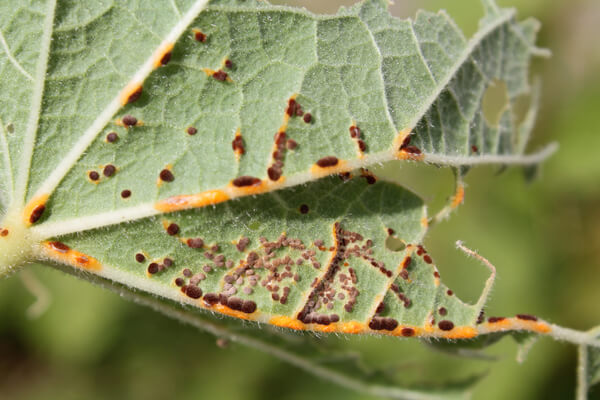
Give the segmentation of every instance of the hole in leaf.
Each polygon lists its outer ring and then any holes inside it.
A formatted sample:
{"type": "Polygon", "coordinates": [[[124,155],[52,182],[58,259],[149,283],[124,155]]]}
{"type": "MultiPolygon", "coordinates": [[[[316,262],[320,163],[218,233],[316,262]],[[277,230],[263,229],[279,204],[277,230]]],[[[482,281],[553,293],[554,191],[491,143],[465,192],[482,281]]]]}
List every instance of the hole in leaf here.
{"type": "Polygon", "coordinates": [[[486,122],[491,126],[497,126],[502,114],[506,108],[508,103],[508,95],[506,85],[503,80],[493,80],[485,91],[482,102],[482,108],[486,122]]]}
{"type": "Polygon", "coordinates": [[[388,236],[385,243],[387,249],[391,251],[396,252],[404,250],[406,247],[405,243],[400,239],[394,236],[388,236]]]}

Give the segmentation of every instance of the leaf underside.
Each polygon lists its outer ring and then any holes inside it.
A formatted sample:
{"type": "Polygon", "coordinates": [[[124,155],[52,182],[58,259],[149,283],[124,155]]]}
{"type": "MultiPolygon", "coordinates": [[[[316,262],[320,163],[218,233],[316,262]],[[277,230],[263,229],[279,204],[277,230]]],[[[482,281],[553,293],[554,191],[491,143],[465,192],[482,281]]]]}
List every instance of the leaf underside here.
{"type": "Polygon", "coordinates": [[[529,95],[528,68],[531,56],[541,51],[535,48],[536,21],[515,22],[513,11],[498,9],[491,1],[484,2],[487,14],[474,38],[468,42],[445,13],[419,12],[414,21],[392,18],[384,0],[366,0],[331,17],[255,1],[227,0],[202,2],[164,0],[145,4],[116,2],[73,4],[61,1],[36,2],[10,1],[0,4],[0,27],[4,52],[0,57],[2,202],[5,213],[21,209],[25,223],[40,242],[36,257],[69,266],[163,297],[237,317],[291,328],[352,333],[379,332],[402,336],[474,337],[482,330],[476,327],[481,308],[463,303],[442,283],[430,256],[421,245],[428,224],[422,200],[394,184],[380,181],[365,170],[355,176],[327,177],[397,158],[458,167],[479,163],[529,163],[524,153],[536,105],[523,119],[517,118],[516,102],[529,95]],[[502,80],[508,97],[496,124],[487,121],[482,104],[488,86],[502,80]]]}

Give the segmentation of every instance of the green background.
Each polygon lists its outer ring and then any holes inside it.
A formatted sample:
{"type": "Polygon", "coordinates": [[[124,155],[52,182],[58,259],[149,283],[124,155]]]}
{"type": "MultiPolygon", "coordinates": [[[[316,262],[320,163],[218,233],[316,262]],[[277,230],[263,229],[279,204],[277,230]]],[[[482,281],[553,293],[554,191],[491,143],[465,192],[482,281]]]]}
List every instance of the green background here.
{"type": "MultiPolygon", "coordinates": [[[[600,123],[600,49],[596,40],[600,32],[600,3],[596,0],[567,1],[515,0],[498,2],[503,6],[516,6],[520,16],[535,16],[543,23],[539,44],[554,52],[550,60],[537,60],[533,70],[543,78],[542,106],[530,149],[558,140],[561,150],[544,164],[539,179],[527,185],[519,168],[500,172],[495,168],[479,168],[468,174],[466,204],[448,221],[432,228],[425,242],[446,282],[462,299],[475,302],[487,277],[485,269],[456,251],[453,244],[459,238],[495,263],[499,275],[487,310],[488,315],[512,315],[518,312],[535,314],[560,325],[584,330],[600,323],[600,294],[596,287],[600,277],[600,123]]],[[[31,268],[50,293],[53,302],[40,318],[29,320],[25,312],[34,300],[16,275],[0,283],[0,399],[103,399],[107,398],[176,399],[304,399],[308,398],[353,399],[367,398],[318,379],[259,352],[236,345],[221,348],[215,345],[215,338],[123,300],[119,296],[48,268],[38,266],[31,268]]],[[[372,365],[396,364],[408,382],[442,382],[488,371],[473,393],[476,399],[562,399],[574,396],[576,350],[573,346],[542,339],[532,350],[525,364],[515,362],[516,345],[508,338],[493,346],[487,352],[498,357],[496,362],[459,359],[433,351],[418,341],[368,337],[350,338],[338,338],[339,346],[360,350],[372,365]]],[[[393,163],[374,172],[395,177],[428,200],[432,213],[441,206],[452,190],[452,173],[433,167],[393,163]]],[[[477,0],[397,0],[391,12],[400,17],[411,16],[419,8],[434,10],[445,8],[469,36],[475,31],[482,10],[477,0]]],[[[284,3],[305,6],[317,12],[334,12],[341,3],[348,5],[353,1],[314,0],[288,1],[284,3]]],[[[600,400],[600,387],[590,397],[600,400]]]]}

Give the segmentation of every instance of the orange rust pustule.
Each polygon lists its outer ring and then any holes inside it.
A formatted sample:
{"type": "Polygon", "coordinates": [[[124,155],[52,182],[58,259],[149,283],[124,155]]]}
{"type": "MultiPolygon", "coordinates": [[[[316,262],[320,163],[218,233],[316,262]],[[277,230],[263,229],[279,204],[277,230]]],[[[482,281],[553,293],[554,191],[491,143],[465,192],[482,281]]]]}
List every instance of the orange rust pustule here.
{"type": "Polygon", "coordinates": [[[38,221],[41,217],[46,208],[46,204],[50,195],[42,195],[32,199],[29,203],[26,204],[23,214],[23,218],[26,226],[29,226],[38,221]]]}
{"type": "Polygon", "coordinates": [[[42,246],[47,256],[51,259],[58,262],[78,268],[96,272],[102,270],[102,267],[99,261],[90,256],[73,249],[61,242],[55,241],[51,241],[49,242],[43,242],[42,246]]]}
{"type": "Polygon", "coordinates": [[[297,330],[307,330],[306,326],[301,321],[285,316],[273,316],[269,321],[270,324],[281,327],[286,328],[297,330]]]}
{"type": "Polygon", "coordinates": [[[153,64],[156,69],[166,64],[170,59],[172,50],[174,46],[174,43],[164,43],[156,52],[154,56],[154,60],[153,64]]]}
{"type": "Polygon", "coordinates": [[[5,237],[9,235],[9,231],[8,229],[0,228],[0,237],[5,237]]]}
{"type": "Polygon", "coordinates": [[[494,332],[510,330],[525,330],[543,334],[549,333],[552,329],[547,323],[539,321],[528,320],[524,320],[517,318],[505,318],[503,319],[493,319],[492,322],[487,322],[482,324],[487,332],[494,332]]]}
{"type": "Polygon", "coordinates": [[[214,306],[210,307],[216,311],[229,316],[246,320],[253,320],[255,319],[248,314],[241,311],[234,310],[228,307],[221,304],[215,304],[214,306]]]}
{"type": "Polygon", "coordinates": [[[229,200],[230,198],[223,190],[210,190],[202,193],[190,195],[183,195],[170,197],[155,204],[154,208],[162,212],[170,212],[194,208],[199,208],[220,203],[229,200]]]}
{"type": "Polygon", "coordinates": [[[456,208],[461,204],[463,203],[465,194],[465,190],[464,185],[460,184],[457,185],[455,196],[454,194],[451,204],[451,208],[456,208]]]}
{"type": "Polygon", "coordinates": [[[136,101],[142,96],[143,88],[141,84],[137,82],[132,82],[126,86],[121,95],[121,104],[124,106],[128,104],[132,103],[136,101]]]}

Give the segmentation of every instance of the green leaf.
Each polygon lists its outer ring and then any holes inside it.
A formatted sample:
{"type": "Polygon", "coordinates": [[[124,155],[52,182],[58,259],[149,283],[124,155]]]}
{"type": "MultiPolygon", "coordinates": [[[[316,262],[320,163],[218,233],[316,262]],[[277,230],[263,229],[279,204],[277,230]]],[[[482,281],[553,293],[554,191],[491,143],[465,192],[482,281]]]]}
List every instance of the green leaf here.
{"type": "MultiPolygon", "coordinates": [[[[0,71],[1,169],[0,276],[32,261],[43,261],[65,269],[75,268],[85,280],[97,277],[181,303],[241,318],[296,329],[335,332],[466,339],[486,333],[516,329],[547,333],[551,326],[530,316],[485,322],[479,318],[494,276],[475,305],[464,304],[440,280],[439,273],[422,243],[429,222],[421,199],[394,184],[380,181],[363,168],[394,159],[428,162],[455,167],[460,178],[469,166],[481,163],[535,165],[553,150],[524,155],[535,114],[535,91],[524,119],[519,118],[517,102],[530,95],[528,68],[532,56],[546,53],[535,47],[536,21],[516,22],[514,11],[499,9],[492,1],[484,1],[486,13],[475,36],[468,42],[446,14],[419,13],[414,21],[392,18],[384,0],[365,0],[330,17],[253,0],[165,0],[146,3],[105,1],[82,4],[59,0],[48,0],[43,4],[9,0],[0,7],[0,71]],[[500,85],[507,93],[497,120],[488,118],[485,105],[490,87],[500,85]]],[[[462,182],[448,211],[462,201],[462,182]]]]}

